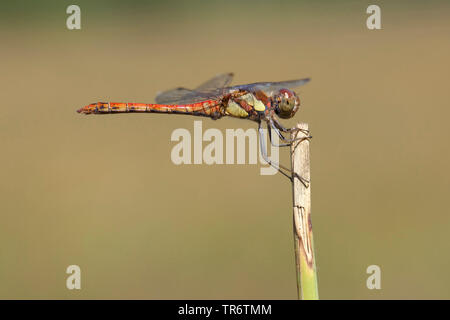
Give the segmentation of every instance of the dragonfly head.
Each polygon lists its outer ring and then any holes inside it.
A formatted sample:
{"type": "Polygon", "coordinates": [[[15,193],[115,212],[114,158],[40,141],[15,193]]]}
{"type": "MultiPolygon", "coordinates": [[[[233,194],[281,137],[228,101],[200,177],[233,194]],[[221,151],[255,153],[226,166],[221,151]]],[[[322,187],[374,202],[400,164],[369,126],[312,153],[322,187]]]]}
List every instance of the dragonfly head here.
{"type": "Polygon", "coordinates": [[[292,118],[295,114],[299,108],[300,104],[300,100],[296,93],[290,90],[286,89],[282,89],[273,95],[272,103],[274,104],[275,108],[275,113],[281,118],[285,119],[292,118]]]}

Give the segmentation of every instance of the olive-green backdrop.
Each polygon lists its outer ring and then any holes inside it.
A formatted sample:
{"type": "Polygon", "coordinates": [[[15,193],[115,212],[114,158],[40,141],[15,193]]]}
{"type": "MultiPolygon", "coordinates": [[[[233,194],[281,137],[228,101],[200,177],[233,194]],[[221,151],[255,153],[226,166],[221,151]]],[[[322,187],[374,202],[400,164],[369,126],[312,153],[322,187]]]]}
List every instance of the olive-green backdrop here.
{"type": "MultiPolygon", "coordinates": [[[[311,1],[88,1],[20,1],[0,4],[1,71],[0,76],[0,299],[46,299],[296,299],[292,225],[292,200],[290,183],[281,175],[261,176],[258,165],[176,165],[171,162],[172,131],[183,127],[193,132],[193,120],[203,120],[203,129],[255,128],[252,122],[232,119],[213,120],[201,118],[151,114],[85,116],[75,113],[76,109],[96,101],[152,102],[157,92],[179,86],[194,87],[217,73],[234,71],[236,84],[310,77],[313,81],[298,90],[302,103],[301,111],[285,124],[307,121],[311,129],[312,211],[320,294],[322,299],[450,299],[449,130],[450,31],[449,4],[437,1],[327,1],[319,3],[311,1]],[[367,30],[367,6],[377,3],[381,9],[382,30],[367,30]],[[373,264],[381,267],[381,290],[366,289],[366,268],[373,264]],[[66,268],[70,265],[81,266],[81,290],[66,289],[66,268]],[[66,29],[67,7],[72,3],[81,7],[81,30],[66,29]]],[[[289,162],[288,150],[282,150],[282,163],[289,162]]]]}

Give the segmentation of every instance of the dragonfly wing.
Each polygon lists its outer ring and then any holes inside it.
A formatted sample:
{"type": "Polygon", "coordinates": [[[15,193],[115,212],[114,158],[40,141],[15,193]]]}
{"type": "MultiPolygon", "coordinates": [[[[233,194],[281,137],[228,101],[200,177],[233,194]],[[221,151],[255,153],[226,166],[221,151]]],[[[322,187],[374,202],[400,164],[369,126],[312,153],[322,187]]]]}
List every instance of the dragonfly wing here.
{"type": "Polygon", "coordinates": [[[234,75],[233,73],[226,73],[224,74],[220,74],[209,80],[199,86],[194,90],[189,89],[180,87],[159,93],[158,94],[155,99],[156,103],[161,104],[188,104],[216,98],[223,92],[223,88],[229,85],[234,75]]]}
{"type": "Polygon", "coordinates": [[[192,93],[194,91],[184,88],[179,87],[181,88],[178,88],[162,92],[159,92],[155,98],[155,102],[159,104],[170,104],[181,99],[182,98],[192,93]]]}
{"type": "Polygon", "coordinates": [[[234,75],[233,73],[226,73],[224,74],[220,74],[202,84],[196,88],[196,91],[209,91],[215,89],[227,87],[231,82],[234,75]]]}
{"type": "Polygon", "coordinates": [[[284,88],[288,89],[292,89],[303,85],[310,81],[310,78],[306,78],[300,79],[285,81],[277,82],[261,82],[249,84],[233,86],[228,88],[229,91],[236,90],[241,90],[252,91],[252,92],[260,90],[264,91],[268,93],[270,92],[277,91],[284,88]]]}
{"type": "Polygon", "coordinates": [[[220,93],[224,91],[219,89],[202,92],[196,90],[192,90],[184,88],[179,88],[171,90],[160,93],[156,96],[155,101],[158,104],[189,104],[203,101],[208,100],[216,99],[220,97],[220,93]]]}

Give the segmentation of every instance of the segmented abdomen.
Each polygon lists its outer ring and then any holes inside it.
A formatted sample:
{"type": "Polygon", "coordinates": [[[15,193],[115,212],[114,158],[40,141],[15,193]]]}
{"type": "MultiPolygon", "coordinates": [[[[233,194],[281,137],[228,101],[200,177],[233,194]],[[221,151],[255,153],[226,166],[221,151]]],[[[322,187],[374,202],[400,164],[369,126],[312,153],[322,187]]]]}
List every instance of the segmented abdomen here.
{"type": "Polygon", "coordinates": [[[200,116],[211,117],[215,119],[224,115],[221,106],[221,100],[209,100],[185,105],[174,105],[154,104],[132,103],[99,102],[88,105],[78,110],[79,113],[90,114],[98,114],[121,113],[136,112],[159,113],[166,113],[183,114],[200,116]]]}

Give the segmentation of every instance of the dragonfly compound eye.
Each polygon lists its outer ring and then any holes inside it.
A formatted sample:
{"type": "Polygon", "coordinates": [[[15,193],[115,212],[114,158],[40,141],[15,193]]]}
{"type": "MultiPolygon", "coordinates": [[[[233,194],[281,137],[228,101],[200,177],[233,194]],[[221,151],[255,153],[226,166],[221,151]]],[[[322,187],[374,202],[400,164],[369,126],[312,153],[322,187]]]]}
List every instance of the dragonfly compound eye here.
{"type": "Polygon", "coordinates": [[[293,117],[297,111],[300,105],[300,101],[297,95],[293,92],[289,90],[285,89],[281,89],[276,95],[277,97],[276,102],[276,106],[275,110],[277,115],[281,118],[286,119],[293,117]]]}

